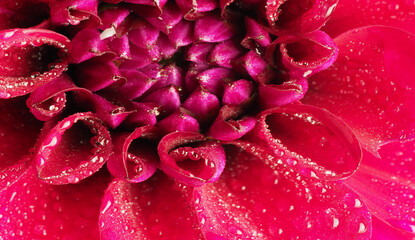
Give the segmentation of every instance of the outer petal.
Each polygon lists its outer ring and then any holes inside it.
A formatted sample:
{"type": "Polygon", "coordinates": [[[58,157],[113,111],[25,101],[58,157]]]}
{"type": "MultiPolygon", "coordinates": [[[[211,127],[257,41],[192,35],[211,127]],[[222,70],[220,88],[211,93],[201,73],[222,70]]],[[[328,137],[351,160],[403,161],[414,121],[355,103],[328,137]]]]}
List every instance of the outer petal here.
{"type": "Polygon", "coordinates": [[[34,239],[44,240],[55,239],[83,239],[98,240],[99,236],[98,225],[99,203],[104,194],[104,191],[109,180],[101,174],[96,175],[76,185],[56,186],[45,184],[38,179],[33,168],[29,168],[25,174],[16,182],[8,188],[0,192],[0,214],[2,217],[0,220],[0,238],[7,239],[31,240],[34,239]]]}
{"type": "Polygon", "coordinates": [[[132,184],[121,180],[114,180],[107,190],[102,202],[99,224],[102,240],[113,240],[118,239],[133,240],[149,240],[156,239],[171,240],[194,239],[202,239],[203,237],[198,227],[198,221],[193,209],[189,209],[187,202],[187,197],[183,194],[181,185],[176,183],[160,172],[145,182],[136,184],[132,184]]]}
{"type": "Polygon", "coordinates": [[[101,124],[100,120],[90,113],[79,113],[65,118],[54,126],[52,125],[56,122],[51,119],[44,128],[36,150],[35,162],[37,167],[39,178],[45,182],[51,184],[61,184],[76,183],[98,171],[105,163],[112,151],[111,139],[108,130],[101,124]]]}
{"type": "Polygon", "coordinates": [[[0,70],[0,98],[8,98],[28,94],[38,87],[43,85],[59,75],[66,69],[69,60],[68,55],[70,51],[70,41],[64,36],[48,30],[34,29],[13,29],[0,32],[0,59],[1,63],[0,70]]]}
{"type": "Polygon", "coordinates": [[[381,220],[398,229],[412,233],[415,237],[415,212],[412,210],[415,205],[415,167],[413,163],[415,154],[415,140],[402,143],[396,142],[387,144],[381,147],[379,151],[381,158],[377,158],[368,152],[364,152],[362,163],[358,170],[351,178],[346,181],[347,184],[360,194],[371,211],[371,213],[381,220]]]}
{"type": "Polygon", "coordinates": [[[195,189],[194,200],[201,228],[207,239],[346,239],[369,239],[371,234],[371,219],[367,208],[363,205],[358,208],[351,204],[356,200],[361,201],[360,197],[345,186],[340,183],[330,182],[320,182],[314,179],[304,177],[282,164],[268,164],[276,161],[263,148],[247,143],[236,143],[239,147],[227,147],[227,167],[217,182],[204,185],[195,189]]]}
{"type": "Polygon", "coordinates": [[[337,36],[347,31],[358,27],[362,27],[370,25],[378,25],[395,27],[415,33],[415,5],[410,1],[405,0],[379,1],[375,2],[370,0],[348,0],[346,1],[339,1],[335,11],[333,13],[329,20],[322,29],[333,37],[337,36]]]}
{"type": "Polygon", "coordinates": [[[415,53],[415,36],[400,30],[387,27],[374,26],[362,28],[347,32],[336,38],[335,42],[339,48],[339,57],[332,67],[314,76],[310,80],[309,92],[303,102],[325,108],[341,118],[353,128],[363,146],[372,152],[376,152],[379,146],[389,141],[415,137],[415,82],[413,78],[415,74],[415,61],[413,57],[415,53]]]}

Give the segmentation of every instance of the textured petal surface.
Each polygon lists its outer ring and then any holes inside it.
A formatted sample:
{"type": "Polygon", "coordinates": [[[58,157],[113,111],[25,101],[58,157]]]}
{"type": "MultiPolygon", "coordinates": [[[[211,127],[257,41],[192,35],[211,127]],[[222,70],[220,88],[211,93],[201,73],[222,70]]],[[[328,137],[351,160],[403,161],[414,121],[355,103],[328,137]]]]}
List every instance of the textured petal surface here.
{"type": "Polygon", "coordinates": [[[303,102],[325,108],[342,119],[353,128],[363,146],[374,153],[381,144],[392,140],[407,139],[415,136],[415,83],[412,76],[415,76],[414,60],[415,48],[415,36],[397,29],[376,26],[363,28],[347,32],[336,38],[335,42],[339,48],[339,57],[332,67],[310,78],[309,90],[305,97],[303,102]]]}

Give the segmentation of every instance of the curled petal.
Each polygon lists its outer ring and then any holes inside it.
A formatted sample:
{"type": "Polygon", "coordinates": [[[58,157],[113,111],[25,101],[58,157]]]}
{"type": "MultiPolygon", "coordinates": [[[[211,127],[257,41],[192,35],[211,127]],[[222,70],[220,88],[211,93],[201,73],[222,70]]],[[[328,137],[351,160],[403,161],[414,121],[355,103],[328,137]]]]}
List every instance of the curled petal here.
{"type": "Polygon", "coordinates": [[[164,134],[165,134],[177,131],[182,132],[199,132],[199,124],[197,120],[191,116],[191,113],[185,109],[181,108],[180,108],[171,114],[167,117],[160,121],[157,125],[164,134]]]}
{"type": "Polygon", "coordinates": [[[354,200],[362,201],[360,197],[344,185],[336,182],[323,182],[302,176],[283,164],[269,166],[265,161],[268,159],[272,161],[272,156],[262,153],[261,147],[246,143],[237,143],[236,147],[230,146],[226,148],[227,160],[228,165],[217,182],[204,185],[195,189],[194,196],[194,203],[202,232],[209,239],[326,239],[330,240],[345,239],[370,239],[371,231],[371,220],[369,211],[364,204],[359,208],[354,207],[354,200]]]}
{"type": "Polygon", "coordinates": [[[222,67],[231,68],[233,67],[232,64],[234,60],[241,56],[244,52],[244,51],[240,46],[240,44],[235,42],[235,40],[228,40],[223,42],[216,45],[209,55],[208,61],[222,67]]]}
{"type": "Polygon", "coordinates": [[[21,176],[26,170],[28,166],[25,163],[30,161],[31,148],[35,145],[37,137],[42,127],[41,122],[36,120],[25,105],[25,98],[20,97],[7,100],[1,99],[0,102],[0,111],[5,114],[0,114],[0,180],[0,191],[9,186],[21,176]]]}
{"type": "Polygon", "coordinates": [[[225,165],[225,153],[223,147],[216,142],[207,140],[202,134],[191,132],[175,132],[169,134],[162,138],[158,146],[158,152],[161,162],[161,170],[170,176],[181,182],[185,183],[191,186],[199,186],[216,181],[219,177],[223,170],[225,165]]]}
{"type": "Polygon", "coordinates": [[[254,20],[250,18],[246,17],[245,18],[245,25],[247,33],[246,34],[243,40],[241,41],[241,45],[245,47],[246,48],[254,50],[255,49],[259,46],[264,47],[268,46],[271,42],[271,39],[268,31],[262,26],[254,20]]]}
{"type": "Polygon", "coordinates": [[[132,11],[138,15],[146,18],[151,17],[157,17],[161,15],[164,7],[167,2],[167,0],[124,0],[124,2],[128,2],[133,4],[127,5],[127,8],[131,9],[132,11]]]}
{"type": "Polygon", "coordinates": [[[337,4],[338,0],[333,0],[311,1],[303,0],[299,1],[291,0],[283,1],[285,0],[267,0],[266,5],[266,16],[268,23],[276,34],[291,33],[307,33],[319,29],[329,18],[337,4]]]}
{"type": "Polygon", "coordinates": [[[9,98],[24,95],[33,91],[37,88],[52,80],[63,72],[67,67],[69,60],[69,55],[71,48],[70,41],[64,36],[48,30],[36,29],[13,29],[0,32],[0,59],[1,63],[0,70],[0,98],[9,98]]]}
{"type": "Polygon", "coordinates": [[[161,88],[151,93],[142,100],[143,103],[151,103],[156,104],[160,107],[159,109],[160,113],[159,114],[163,116],[173,113],[175,110],[179,108],[181,104],[180,99],[179,91],[178,91],[177,87],[172,86],[168,86],[168,87],[161,88]]]}
{"type": "Polygon", "coordinates": [[[210,93],[203,88],[199,86],[186,100],[183,104],[183,107],[190,111],[192,116],[196,118],[202,126],[208,124],[215,118],[219,111],[220,107],[220,103],[218,98],[214,94],[210,93]]]}
{"type": "Polygon", "coordinates": [[[74,25],[78,25],[81,21],[89,19],[94,22],[98,25],[100,21],[97,10],[98,6],[98,0],[61,0],[57,1],[50,1],[50,6],[51,18],[53,23],[59,25],[67,25],[69,24],[74,25]]]}
{"type": "Polygon", "coordinates": [[[123,21],[125,21],[127,17],[130,13],[130,10],[126,8],[120,7],[116,7],[118,8],[110,8],[103,11],[99,14],[99,18],[101,19],[102,25],[97,28],[104,31],[110,31],[105,29],[109,29],[113,28],[114,33],[114,35],[118,27],[122,25],[123,21]]]}
{"type": "Polygon", "coordinates": [[[306,176],[311,177],[320,178],[326,180],[336,180],[347,177],[354,173],[358,167],[362,156],[360,145],[356,137],[350,128],[343,122],[327,111],[322,109],[305,105],[294,104],[268,110],[260,114],[260,118],[258,126],[255,131],[258,137],[256,141],[265,143],[280,158],[298,172],[306,176]]]}
{"type": "Polygon", "coordinates": [[[94,58],[79,64],[76,67],[76,73],[74,79],[76,83],[80,86],[88,89],[92,91],[97,91],[112,85],[121,85],[126,82],[126,78],[122,77],[116,65],[111,61],[107,61],[106,59],[94,58]]]}
{"type": "Polygon", "coordinates": [[[345,181],[347,184],[360,194],[370,210],[372,214],[387,224],[404,232],[414,234],[415,222],[415,213],[411,210],[415,204],[415,177],[415,168],[412,163],[415,152],[415,140],[411,140],[406,142],[394,142],[382,146],[379,151],[380,158],[377,157],[370,153],[365,151],[363,157],[361,165],[354,175],[345,181]]]}
{"type": "Polygon", "coordinates": [[[230,25],[229,25],[223,20],[218,17],[210,15],[208,15],[200,19],[196,20],[195,29],[195,39],[202,42],[219,42],[224,41],[231,38],[234,34],[234,32],[230,25]]]}
{"type": "Polygon", "coordinates": [[[208,135],[209,136],[222,141],[232,141],[240,138],[247,133],[252,130],[257,122],[257,119],[253,117],[242,117],[241,119],[237,119],[242,115],[243,112],[241,107],[236,105],[226,105],[222,107],[218,116],[211,126],[209,130],[208,135]]]}
{"type": "Polygon", "coordinates": [[[99,239],[98,221],[99,217],[99,206],[105,190],[110,180],[105,174],[99,173],[75,185],[69,185],[59,186],[46,184],[38,179],[35,168],[31,167],[20,177],[20,179],[8,188],[0,192],[0,199],[2,199],[0,214],[2,218],[0,233],[1,238],[9,239],[99,239]]]}
{"type": "Polygon", "coordinates": [[[54,126],[55,121],[52,120],[48,122],[42,131],[42,136],[38,143],[35,159],[39,178],[46,183],[58,185],[72,183],[76,183],[98,171],[104,165],[112,151],[111,137],[107,129],[102,125],[100,120],[90,113],[79,113],[70,116],[59,122],[54,126]]]}
{"type": "Polygon", "coordinates": [[[415,83],[412,78],[415,74],[414,61],[415,47],[415,35],[393,28],[377,26],[356,29],[345,33],[335,39],[335,43],[339,48],[339,57],[332,67],[315,75],[310,78],[309,90],[304,99],[305,103],[318,106],[326,109],[343,119],[354,131],[365,148],[373,153],[383,144],[391,141],[411,139],[415,136],[415,83]]]}
{"type": "Polygon", "coordinates": [[[225,86],[224,93],[222,99],[222,104],[225,105],[240,105],[244,103],[250,99],[252,95],[254,90],[254,86],[253,83],[247,80],[243,79],[242,79],[231,83],[225,86]]]}
{"type": "Polygon", "coordinates": [[[63,74],[55,79],[38,88],[33,92],[30,95],[26,103],[30,110],[33,115],[38,119],[42,121],[46,121],[58,115],[62,112],[65,107],[66,103],[66,92],[71,91],[80,91],[86,94],[92,94],[86,89],[78,87],[73,83],[68,75],[63,74]]]}
{"type": "Polygon", "coordinates": [[[131,132],[119,132],[114,135],[112,141],[113,141],[114,149],[113,153],[107,162],[107,167],[113,176],[132,182],[140,182],[144,181],[153,175],[157,168],[159,163],[159,160],[157,155],[156,144],[154,140],[158,138],[158,131],[153,127],[140,127],[131,132]]]}
{"type": "Polygon", "coordinates": [[[133,102],[134,108],[134,112],[131,113],[123,123],[123,125],[125,125],[129,127],[134,129],[135,128],[143,126],[152,126],[156,124],[157,122],[157,118],[160,113],[158,109],[160,108],[155,104],[149,103],[146,104],[138,102],[133,102]]]}
{"type": "Polygon", "coordinates": [[[268,47],[266,51],[266,59],[274,68],[283,68],[287,69],[291,77],[306,77],[328,68],[337,59],[338,53],[338,49],[332,39],[328,35],[321,31],[316,31],[311,33],[306,34],[301,37],[295,36],[284,36],[279,38],[268,47]]]}
{"type": "Polygon", "coordinates": [[[103,240],[126,239],[159,239],[161,235],[171,240],[194,239],[204,239],[197,225],[198,221],[193,209],[189,208],[187,196],[183,194],[181,184],[176,183],[172,180],[159,172],[155,176],[144,182],[136,184],[129,183],[125,181],[115,179],[110,185],[106,192],[102,202],[99,222],[101,237],[103,240]]]}
{"type": "Polygon", "coordinates": [[[183,18],[187,20],[195,20],[204,16],[206,12],[209,12],[213,10],[218,7],[218,2],[213,0],[198,0],[194,1],[190,0],[177,0],[176,2],[184,14],[183,18]]]}
{"type": "Polygon", "coordinates": [[[307,91],[308,89],[308,84],[306,79],[302,77],[298,79],[293,79],[282,83],[278,85],[276,84],[260,84],[258,89],[259,93],[259,100],[262,108],[266,109],[274,107],[282,106],[286,104],[292,103],[302,99],[307,91]]]}

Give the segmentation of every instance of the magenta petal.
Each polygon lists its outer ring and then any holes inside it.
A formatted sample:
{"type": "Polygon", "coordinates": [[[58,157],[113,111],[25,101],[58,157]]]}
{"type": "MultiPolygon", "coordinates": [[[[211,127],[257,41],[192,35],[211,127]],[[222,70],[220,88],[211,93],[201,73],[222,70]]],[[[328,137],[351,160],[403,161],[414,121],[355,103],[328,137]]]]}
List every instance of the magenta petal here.
{"type": "Polygon", "coordinates": [[[36,152],[35,160],[39,178],[47,183],[61,185],[61,184],[76,183],[98,171],[105,163],[112,151],[111,137],[107,129],[102,125],[100,120],[90,113],[79,113],[70,116],[59,122],[54,126],[55,121],[46,122],[46,126],[42,131],[43,137],[39,140],[36,152]]]}
{"type": "Polygon", "coordinates": [[[238,139],[247,133],[254,128],[256,123],[257,123],[257,119],[253,117],[242,117],[241,119],[237,119],[242,115],[243,112],[241,107],[236,105],[228,106],[230,105],[226,105],[221,108],[219,115],[209,129],[208,136],[212,137],[219,140],[226,141],[230,141],[238,139]]]}
{"type": "Polygon", "coordinates": [[[248,73],[251,78],[258,82],[262,83],[266,83],[271,81],[275,81],[276,77],[276,72],[271,67],[257,51],[251,50],[239,59],[237,60],[242,66],[244,70],[248,73]]]}
{"type": "Polygon", "coordinates": [[[66,69],[69,60],[68,55],[71,49],[70,41],[64,36],[48,30],[36,29],[13,29],[0,32],[0,44],[1,48],[0,59],[1,63],[0,70],[0,98],[9,98],[24,95],[33,91],[38,87],[43,85],[59,75],[66,69]]]}
{"type": "Polygon", "coordinates": [[[225,167],[225,153],[223,147],[215,141],[207,140],[202,134],[191,132],[175,132],[167,135],[162,138],[158,146],[158,152],[161,162],[161,169],[163,172],[179,181],[192,186],[200,186],[204,184],[213,182],[217,180],[225,167]]]}
{"type": "Polygon", "coordinates": [[[133,132],[117,132],[113,137],[114,150],[107,163],[107,167],[113,176],[124,179],[131,182],[140,182],[144,181],[153,175],[159,164],[159,159],[157,155],[157,146],[154,140],[156,134],[154,128],[155,127],[143,127],[135,129],[133,132]]]}
{"type": "Polygon", "coordinates": [[[167,239],[172,240],[195,239],[204,239],[197,225],[198,221],[193,209],[189,209],[187,198],[184,194],[181,186],[162,174],[158,173],[147,181],[142,183],[133,184],[120,180],[114,180],[107,190],[102,202],[99,223],[101,235],[101,239],[105,240],[126,239],[124,240],[143,239],[167,239]]]}
{"type": "Polygon", "coordinates": [[[117,28],[122,25],[123,22],[127,17],[130,13],[130,10],[125,8],[119,7],[115,8],[112,8],[106,9],[99,14],[102,24],[99,28],[99,29],[104,31],[105,33],[105,30],[111,28],[116,28],[112,31],[116,31],[117,28]]]}
{"type": "Polygon", "coordinates": [[[179,92],[176,86],[169,86],[167,87],[161,88],[151,93],[142,100],[143,103],[151,103],[158,104],[160,107],[159,112],[160,110],[160,115],[164,116],[172,113],[181,106],[180,97],[179,92]]]}
{"type": "Polygon", "coordinates": [[[72,38],[73,51],[71,55],[72,59],[70,60],[74,63],[79,63],[87,60],[92,58],[96,56],[100,56],[106,54],[113,55],[115,58],[115,53],[111,52],[106,42],[101,39],[101,34],[98,30],[92,29],[84,29],[77,33],[73,39],[72,38]],[[84,44],[87,42],[89,44],[84,44]]]}
{"type": "Polygon", "coordinates": [[[403,143],[397,142],[387,144],[382,146],[379,150],[380,159],[368,152],[364,152],[361,165],[356,173],[345,182],[363,197],[365,202],[373,215],[392,226],[401,230],[414,234],[415,232],[415,213],[412,209],[415,204],[415,195],[415,167],[412,163],[415,152],[415,140],[411,140],[403,143]]]}
{"type": "Polygon", "coordinates": [[[293,79],[282,83],[278,85],[274,84],[260,84],[259,89],[258,87],[259,93],[259,100],[262,108],[265,109],[282,106],[286,104],[292,103],[302,99],[306,93],[308,89],[308,81],[304,78],[297,79],[293,79]]]}
{"type": "Polygon", "coordinates": [[[253,19],[246,17],[245,18],[245,25],[247,33],[246,34],[243,40],[241,41],[241,45],[249,49],[255,50],[258,46],[266,47],[271,43],[271,39],[269,34],[267,30],[253,19]]]}
{"type": "Polygon", "coordinates": [[[268,110],[260,114],[260,118],[257,131],[258,142],[263,142],[279,157],[295,170],[307,176],[319,178],[326,180],[335,180],[347,177],[354,173],[358,167],[361,159],[362,153],[359,143],[355,135],[346,124],[327,111],[322,109],[306,105],[294,104],[268,110]]]}
{"type": "Polygon", "coordinates": [[[127,79],[127,83],[126,83],[118,89],[118,92],[124,96],[129,99],[134,99],[139,97],[142,95],[156,83],[156,80],[150,78],[142,72],[135,70],[131,69],[133,70],[129,70],[123,71],[123,76],[127,79]]]}
{"type": "Polygon", "coordinates": [[[89,19],[97,24],[100,23],[98,16],[97,10],[98,6],[98,0],[61,0],[57,1],[50,1],[51,14],[51,18],[53,23],[59,25],[66,25],[70,24],[73,25],[78,25],[81,21],[89,19]]]}
{"type": "Polygon", "coordinates": [[[191,44],[194,40],[194,33],[193,33],[195,26],[194,28],[194,23],[190,21],[182,20],[172,28],[168,36],[169,40],[173,43],[173,45],[177,48],[191,44]]]}
{"type": "Polygon", "coordinates": [[[87,89],[81,88],[76,86],[72,81],[68,75],[62,73],[62,75],[40,87],[30,94],[30,97],[28,98],[26,103],[33,115],[38,119],[42,121],[47,121],[61,113],[65,107],[66,103],[66,92],[71,91],[80,91],[86,94],[92,94],[87,89]]]}
{"type": "Polygon", "coordinates": [[[130,59],[132,58],[130,50],[130,45],[129,40],[127,35],[125,35],[123,36],[118,38],[114,38],[111,42],[108,43],[108,46],[112,52],[114,52],[118,57],[126,59],[130,59]]]}
{"type": "Polygon", "coordinates": [[[201,86],[202,86],[208,90],[212,93],[218,96],[220,96],[223,94],[223,90],[226,83],[234,81],[233,80],[233,79],[236,75],[231,69],[218,67],[216,68],[212,68],[202,72],[196,76],[196,78],[201,86]]]}
{"type": "Polygon", "coordinates": [[[99,218],[99,206],[109,179],[100,174],[94,176],[75,185],[55,186],[46,184],[39,180],[36,175],[36,170],[29,168],[25,174],[16,182],[8,188],[0,192],[0,197],[1,201],[0,208],[1,222],[0,237],[4,239],[81,239],[99,240],[99,232],[97,223],[99,218]]]}
{"type": "Polygon", "coordinates": [[[189,20],[195,20],[203,16],[205,12],[209,12],[213,10],[218,7],[218,1],[212,0],[194,0],[196,1],[190,0],[177,0],[176,2],[184,14],[184,19],[189,20]]]}
{"type": "Polygon", "coordinates": [[[31,159],[31,153],[41,128],[41,122],[36,120],[30,113],[28,109],[25,105],[25,100],[21,97],[7,100],[0,99],[0,112],[5,113],[0,115],[0,180],[0,191],[11,184],[21,176],[27,167],[24,163],[31,159]]]}
{"type": "Polygon", "coordinates": [[[167,36],[163,34],[160,34],[157,44],[158,44],[160,52],[162,58],[167,59],[171,58],[177,50],[173,44],[174,43],[171,43],[167,36]]]}
{"type": "Polygon", "coordinates": [[[152,70],[156,70],[156,80],[155,84],[148,90],[151,91],[155,90],[172,85],[179,87],[183,86],[182,81],[182,69],[176,65],[174,64],[169,64],[158,70],[158,66],[154,69],[141,69],[143,72],[147,70],[152,71],[152,70]]]}
{"type": "Polygon", "coordinates": [[[277,34],[287,33],[307,33],[319,29],[329,18],[337,4],[338,0],[309,1],[305,0],[298,1],[294,0],[266,0],[266,16],[269,24],[277,34]]]}
{"type": "Polygon", "coordinates": [[[191,112],[193,116],[197,119],[202,126],[210,123],[216,116],[219,113],[220,105],[219,99],[214,94],[210,93],[203,88],[199,87],[194,91],[193,91],[183,104],[182,106],[191,112]]]}
{"type": "Polygon", "coordinates": [[[163,8],[162,14],[160,16],[154,17],[150,17],[146,18],[146,20],[159,30],[166,34],[169,34],[172,28],[178,23],[179,23],[182,17],[182,13],[181,13],[179,8],[174,4],[170,2],[168,2],[163,8]]]}
{"type": "Polygon", "coordinates": [[[126,6],[139,16],[146,17],[156,17],[161,15],[162,14],[164,5],[167,3],[167,0],[124,0],[124,2],[134,3],[126,6]]]}
{"type": "Polygon", "coordinates": [[[415,36],[406,32],[397,29],[386,27],[375,26],[357,29],[343,34],[334,40],[339,49],[339,57],[332,67],[310,78],[310,88],[303,102],[327,109],[344,120],[354,130],[360,141],[366,149],[372,152],[376,152],[379,146],[389,141],[410,139],[415,136],[415,96],[413,76],[415,76],[415,61],[413,57],[415,53],[415,36]]]}
{"type": "Polygon", "coordinates": [[[280,37],[269,46],[266,51],[266,57],[269,63],[275,68],[282,67],[287,69],[291,77],[306,77],[328,68],[330,67],[337,58],[338,54],[338,49],[332,39],[328,35],[321,31],[316,31],[303,35],[301,37],[288,35],[280,37]]]}
{"type": "Polygon", "coordinates": [[[233,30],[230,25],[229,25],[223,20],[218,17],[210,15],[206,16],[196,21],[195,28],[195,39],[199,41],[206,42],[220,42],[231,38],[234,34],[233,30]]]}
{"type": "Polygon", "coordinates": [[[252,94],[253,94],[254,88],[254,87],[253,83],[247,80],[243,79],[236,81],[229,84],[225,86],[225,87],[222,99],[222,104],[225,105],[240,105],[244,103],[250,99],[252,94]]]}
{"type": "Polygon", "coordinates": [[[191,116],[191,113],[185,109],[181,108],[180,108],[171,114],[167,117],[157,123],[157,125],[164,134],[165,134],[178,131],[181,132],[199,132],[199,124],[197,120],[191,116]]]}
{"type": "Polygon", "coordinates": [[[79,64],[76,67],[76,72],[74,77],[74,81],[80,86],[88,89],[92,91],[97,91],[112,85],[122,85],[127,80],[121,76],[119,70],[113,61],[108,61],[105,59],[98,58],[94,58],[79,64]]]}
{"type": "Polygon", "coordinates": [[[327,23],[322,29],[333,37],[337,36],[349,30],[370,25],[376,25],[389,26],[398,28],[415,33],[415,15],[413,14],[415,11],[415,5],[410,1],[405,0],[385,1],[380,1],[375,4],[370,0],[349,0],[347,1],[339,1],[338,5],[327,23]]]}
{"type": "Polygon", "coordinates": [[[370,239],[377,240],[389,240],[393,239],[406,240],[413,240],[413,234],[407,232],[403,230],[401,230],[394,228],[378,219],[376,216],[372,216],[372,238],[370,239]]]}
{"type": "Polygon", "coordinates": [[[215,47],[209,55],[208,61],[222,67],[231,68],[233,67],[232,64],[234,60],[241,56],[244,52],[243,48],[241,48],[240,44],[231,39],[220,43],[215,46],[215,47]]]}
{"type": "Polygon", "coordinates": [[[320,182],[314,179],[304,177],[282,164],[270,165],[263,162],[267,159],[272,160],[272,156],[265,154],[261,148],[248,143],[238,143],[236,147],[227,147],[227,167],[217,182],[196,188],[194,195],[197,215],[201,223],[201,230],[208,239],[331,239],[369,239],[371,234],[371,219],[367,208],[363,204],[358,208],[353,206],[355,199],[362,201],[360,197],[341,183],[331,182],[320,182]]]}
{"type": "Polygon", "coordinates": [[[130,48],[132,59],[132,61],[126,61],[119,67],[122,68],[141,68],[153,63],[155,63],[161,60],[160,52],[158,46],[154,45],[150,48],[142,48],[137,46],[131,43],[130,48]],[[129,64],[129,66],[122,66],[125,64],[129,64]]]}
{"type": "Polygon", "coordinates": [[[152,48],[155,42],[156,42],[159,35],[159,30],[144,20],[139,18],[136,18],[132,25],[132,26],[128,33],[128,37],[131,42],[137,46],[141,48],[152,48]]]}
{"type": "Polygon", "coordinates": [[[197,76],[201,73],[209,68],[210,66],[208,63],[200,62],[196,63],[190,63],[188,67],[184,81],[185,81],[185,85],[187,92],[191,92],[195,90],[199,85],[199,80],[196,79],[197,76]]]}
{"type": "Polygon", "coordinates": [[[159,107],[155,104],[151,103],[147,103],[147,104],[137,102],[133,102],[134,106],[134,112],[131,113],[123,123],[125,125],[129,127],[134,129],[135,128],[143,126],[152,126],[156,124],[157,122],[157,116],[160,114],[158,110],[159,107]]]}
{"type": "Polygon", "coordinates": [[[207,57],[208,55],[215,45],[211,43],[205,43],[201,42],[199,43],[194,43],[187,48],[186,55],[185,59],[189,61],[196,62],[207,62],[207,57]]]}

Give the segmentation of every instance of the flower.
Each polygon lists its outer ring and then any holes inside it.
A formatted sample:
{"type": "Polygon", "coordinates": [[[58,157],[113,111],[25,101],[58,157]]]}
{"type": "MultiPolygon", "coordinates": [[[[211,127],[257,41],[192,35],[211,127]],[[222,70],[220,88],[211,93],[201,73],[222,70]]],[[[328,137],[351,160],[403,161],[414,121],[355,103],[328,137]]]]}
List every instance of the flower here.
{"type": "Polygon", "coordinates": [[[340,0],[310,1],[275,0],[259,1],[233,0],[223,1],[51,0],[7,0],[0,3],[0,99],[0,227],[0,239],[372,239],[412,239],[415,226],[413,160],[415,153],[415,128],[413,70],[415,47],[413,3],[357,1],[353,3],[340,0]]]}

